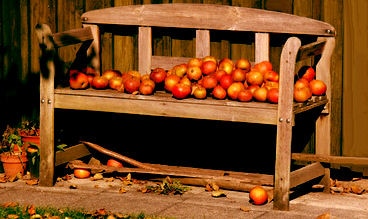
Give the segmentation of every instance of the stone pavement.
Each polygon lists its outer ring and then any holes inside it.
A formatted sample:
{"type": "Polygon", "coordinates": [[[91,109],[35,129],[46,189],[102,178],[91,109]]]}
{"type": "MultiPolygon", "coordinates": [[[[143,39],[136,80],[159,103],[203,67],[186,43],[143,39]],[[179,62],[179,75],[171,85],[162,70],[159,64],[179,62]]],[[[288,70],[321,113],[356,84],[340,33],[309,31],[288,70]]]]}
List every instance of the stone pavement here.
{"type": "Polygon", "coordinates": [[[47,206],[61,208],[74,208],[92,211],[100,209],[104,209],[109,212],[116,213],[143,213],[147,215],[164,216],[170,218],[196,219],[215,218],[256,218],[289,219],[345,218],[349,219],[356,218],[368,218],[368,194],[366,193],[359,195],[351,193],[340,193],[330,194],[319,192],[310,192],[290,200],[290,211],[281,211],[273,210],[273,203],[257,206],[249,203],[249,193],[245,192],[223,190],[226,196],[222,197],[212,197],[210,192],[205,191],[204,187],[189,186],[191,189],[182,195],[166,195],[154,193],[144,193],[138,190],[144,185],[123,185],[122,181],[118,179],[110,180],[105,179],[101,180],[93,181],[89,179],[79,179],[73,178],[69,180],[58,182],[53,187],[44,187],[36,185],[28,185],[22,180],[10,183],[0,183],[0,204],[8,202],[17,202],[22,205],[47,206]],[[127,192],[119,192],[123,188],[127,192]]]}

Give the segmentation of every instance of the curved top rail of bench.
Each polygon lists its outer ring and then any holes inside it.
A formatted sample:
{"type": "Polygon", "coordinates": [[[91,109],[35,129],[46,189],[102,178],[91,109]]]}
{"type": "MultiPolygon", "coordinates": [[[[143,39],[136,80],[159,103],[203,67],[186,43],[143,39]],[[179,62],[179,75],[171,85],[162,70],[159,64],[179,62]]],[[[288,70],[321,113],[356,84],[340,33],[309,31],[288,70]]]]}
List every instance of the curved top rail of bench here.
{"type": "Polygon", "coordinates": [[[275,33],[303,34],[323,36],[335,36],[335,28],[331,25],[325,22],[305,17],[284,13],[259,9],[233,6],[224,5],[206,4],[175,3],[171,4],[156,4],[134,5],[105,8],[89,11],[82,14],[82,24],[105,24],[128,25],[160,27],[169,27],[222,30],[245,31],[275,33]]]}

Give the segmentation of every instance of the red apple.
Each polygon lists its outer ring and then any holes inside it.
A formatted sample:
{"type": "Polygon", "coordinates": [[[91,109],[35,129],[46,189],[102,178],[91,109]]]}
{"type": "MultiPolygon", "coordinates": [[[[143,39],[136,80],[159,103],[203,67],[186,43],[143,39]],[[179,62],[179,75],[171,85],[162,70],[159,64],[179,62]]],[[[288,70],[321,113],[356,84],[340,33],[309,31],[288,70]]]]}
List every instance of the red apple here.
{"type": "Polygon", "coordinates": [[[245,72],[249,72],[251,68],[251,64],[249,60],[245,58],[240,58],[236,60],[235,64],[235,68],[237,68],[247,71],[245,72]]]}
{"type": "Polygon", "coordinates": [[[148,73],[141,75],[140,78],[141,81],[148,79],[150,79],[150,74],[148,73]]]}
{"type": "Polygon", "coordinates": [[[124,87],[123,78],[120,76],[116,76],[112,78],[108,81],[108,82],[111,89],[119,91],[124,92],[124,87]]]}
{"type": "Polygon", "coordinates": [[[145,95],[150,95],[154,93],[154,85],[153,87],[151,83],[148,83],[144,81],[143,80],[140,84],[138,89],[140,94],[145,95]]]}
{"type": "Polygon", "coordinates": [[[150,79],[153,80],[156,84],[161,83],[163,83],[167,75],[166,71],[165,70],[165,69],[157,67],[158,68],[154,68],[151,72],[150,75],[150,79]]]}
{"type": "Polygon", "coordinates": [[[327,89],[327,85],[321,80],[317,79],[314,79],[309,82],[309,83],[311,90],[312,94],[318,96],[324,95],[326,93],[327,89]]]}
{"type": "Polygon", "coordinates": [[[264,82],[262,86],[267,88],[269,90],[272,88],[278,88],[279,86],[279,82],[269,81],[265,81],[267,82],[264,82]]]}
{"type": "Polygon", "coordinates": [[[75,72],[70,74],[69,83],[71,89],[84,89],[88,88],[89,85],[88,80],[88,76],[84,73],[79,71],[75,71],[75,72]]]}
{"type": "Polygon", "coordinates": [[[252,95],[256,89],[260,87],[259,85],[250,85],[246,88],[252,92],[252,95]]]}
{"type": "Polygon", "coordinates": [[[215,99],[219,99],[221,100],[226,98],[227,94],[226,89],[225,90],[222,86],[218,85],[212,90],[212,95],[215,99]]]}
{"type": "Polygon", "coordinates": [[[218,82],[215,76],[213,75],[207,75],[202,78],[202,86],[206,89],[213,89],[218,83],[218,82]]]}
{"type": "Polygon", "coordinates": [[[203,62],[210,61],[214,62],[217,66],[218,62],[218,61],[216,57],[209,55],[208,55],[202,58],[202,60],[203,62]]]}
{"type": "Polygon", "coordinates": [[[190,80],[198,81],[202,76],[202,72],[201,67],[197,66],[189,66],[189,64],[187,70],[186,74],[187,76],[190,80]]]}
{"type": "Polygon", "coordinates": [[[186,76],[185,76],[181,78],[179,82],[180,83],[185,84],[191,87],[192,85],[192,83],[190,79],[186,76]]]}
{"type": "Polygon", "coordinates": [[[279,74],[276,72],[272,70],[268,71],[266,71],[263,76],[265,82],[267,81],[278,82],[279,80],[279,74]]]}
{"type": "Polygon", "coordinates": [[[203,61],[203,64],[202,62],[201,68],[202,74],[207,75],[211,74],[212,73],[216,72],[217,68],[217,63],[212,61],[213,60],[206,60],[208,61],[203,61]]]}
{"type": "Polygon", "coordinates": [[[123,167],[123,164],[121,162],[114,159],[110,159],[108,160],[106,165],[112,167],[119,167],[119,168],[123,167]]]}
{"type": "Polygon", "coordinates": [[[104,89],[108,88],[109,84],[109,81],[107,77],[101,76],[95,76],[92,81],[92,85],[91,83],[92,88],[97,89],[104,89]]]}
{"type": "Polygon", "coordinates": [[[247,73],[246,79],[248,84],[251,85],[257,85],[261,86],[264,81],[263,74],[259,71],[255,70],[251,70],[251,71],[247,73]]]}
{"type": "Polygon", "coordinates": [[[234,68],[234,64],[232,60],[228,58],[224,58],[220,60],[218,65],[218,69],[223,70],[228,74],[232,74],[230,73],[232,72],[234,68]]]}
{"type": "Polygon", "coordinates": [[[218,70],[213,74],[215,75],[217,80],[220,81],[221,77],[226,74],[228,74],[223,70],[218,70]]]}
{"type": "Polygon", "coordinates": [[[118,70],[112,69],[108,69],[110,70],[105,70],[102,74],[102,76],[107,78],[109,81],[112,77],[117,76],[121,76],[121,72],[118,70]]]}
{"type": "Polygon", "coordinates": [[[255,64],[252,69],[253,69],[262,73],[263,74],[268,71],[273,70],[273,67],[271,62],[267,60],[265,60],[255,64]]]}
{"type": "Polygon", "coordinates": [[[93,78],[97,75],[90,73],[86,73],[88,78],[88,82],[90,86],[92,83],[93,78]]]}
{"type": "Polygon", "coordinates": [[[237,99],[242,102],[248,102],[252,100],[253,99],[253,95],[252,93],[249,89],[246,89],[239,91],[237,99]]]}
{"type": "Polygon", "coordinates": [[[298,75],[300,78],[304,78],[309,82],[313,80],[314,78],[315,80],[315,76],[316,74],[314,68],[311,66],[305,66],[301,67],[298,73],[298,75]]]}
{"type": "Polygon", "coordinates": [[[294,100],[297,102],[304,102],[308,100],[310,97],[311,99],[312,93],[310,87],[306,86],[308,87],[304,87],[294,88],[293,97],[294,95],[294,100]]]}
{"type": "Polygon", "coordinates": [[[234,82],[232,76],[233,75],[227,74],[225,75],[223,75],[220,80],[219,83],[225,90],[228,89],[229,86],[234,82]]]}
{"type": "Polygon", "coordinates": [[[247,72],[246,71],[239,68],[237,68],[233,70],[231,74],[233,79],[233,81],[244,82],[246,79],[247,72]]]}
{"type": "Polygon", "coordinates": [[[299,88],[308,87],[310,86],[308,81],[304,78],[301,78],[297,80],[294,84],[294,88],[299,88]]]}
{"type": "Polygon", "coordinates": [[[278,103],[279,91],[279,89],[277,88],[272,88],[268,90],[267,95],[267,101],[271,103],[278,103]]]}
{"type": "Polygon", "coordinates": [[[171,69],[171,73],[180,76],[178,77],[183,77],[186,73],[188,65],[186,64],[188,63],[181,63],[183,64],[179,64],[175,66],[171,69]]]}
{"type": "Polygon", "coordinates": [[[173,97],[179,99],[183,99],[187,97],[191,94],[191,86],[188,85],[183,83],[178,83],[173,87],[172,92],[173,97]]]}
{"type": "Polygon", "coordinates": [[[196,66],[200,68],[203,62],[204,61],[200,58],[196,57],[194,58],[190,58],[188,61],[187,65],[188,67],[192,66],[196,66]]]}
{"type": "Polygon", "coordinates": [[[207,92],[206,88],[203,87],[203,86],[196,84],[197,85],[192,85],[192,94],[195,98],[200,99],[205,99],[207,96],[207,92]]]}
{"type": "Polygon", "coordinates": [[[139,71],[134,70],[130,70],[125,73],[129,74],[132,75],[132,76],[137,78],[137,79],[141,80],[141,75],[139,71]]]}
{"type": "Polygon", "coordinates": [[[181,77],[175,74],[170,74],[172,75],[168,75],[165,79],[164,84],[164,89],[169,92],[171,92],[173,87],[174,87],[175,84],[179,83],[179,82],[181,79],[181,77]]]}
{"type": "Polygon", "coordinates": [[[242,90],[245,90],[244,84],[241,82],[233,82],[227,89],[227,94],[229,98],[233,100],[237,100],[239,92],[242,90]]]}
{"type": "Polygon", "coordinates": [[[139,87],[141,82],[138,78],[131,76],[133,77],[128,78],[124,83],[124,91],[127,93],[131,94],[135,94],[139,91],[139,87]]]}
{"type": "Polygon", "coordinates": [[[267,97],[268,89],[264,87],[260,87],[256,89],[255,89],[253,93],[253,98],[257,101],[261,102],[265,102],[267,99],[267,97]]]}

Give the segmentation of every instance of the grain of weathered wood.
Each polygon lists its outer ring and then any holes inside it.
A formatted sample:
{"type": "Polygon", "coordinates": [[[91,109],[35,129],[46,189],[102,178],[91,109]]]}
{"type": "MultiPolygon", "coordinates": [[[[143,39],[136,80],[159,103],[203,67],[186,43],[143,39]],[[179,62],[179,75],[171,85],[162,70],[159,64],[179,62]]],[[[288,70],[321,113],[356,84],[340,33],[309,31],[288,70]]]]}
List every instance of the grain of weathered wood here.
{"type": "Polygon", "coordinates": [[[138,70],[142,75],[144,74],[148,74],[151,72],[152,60],[152,31],[151,27],[139,27],[138,46],[138,58],[139,56],[138,63],[138,70]]]}
{"type": "MultiPolygon", "coordinates": [[[[57,56],[56,51],[53,45],[50,46],[50,42],[47,42],[46,45],[49,45],[49,47],[40,47],[43,48],[41,51],[40,67],[42,71],[40,75],[40,116],[40,139],[40,162],[39,185],[44,186],[53,186],[54,164],[54,135],[49,133],[54,133],[54,82],[56,69],[54,59],[57,56]]],[[[44,39],[48,39],[52,34],[51,29],[47,26],[37,26],[42,28],[36,28],[36,32],[38,39],[40,43],[44,42],[44,39]]]]}
{"type": "Polygon", "coordinates": [[[189,28],[206,29],[229,30],[279,33],[298,34],[305,34],[327,36],[334,36],[335,32],[334,27],[324,22],[316,20],[284,13],[280,13],[250,8],[239,7],[220,5],[199,4],[194,7],[190,4],[181,4],[140,5],[133,5],[129,6],[108,8],[99,10],[90,11],[83,14],[82,19],[84,23],[105,24],[119,24],[130,25],[170,27],[175,26],[179,28],[189,28]],[[102,12],[110,16],[101,16],[101,10],[105,10],[102,12]],[[170,19],[167,19],[166,14],[171,14],[170,19]],[[187,13],[189,11],[192,13],[187,13]]]}
{"type": "Polygon", "coordinates": [[[56,151],[55,154],[55,166],[59,166],[63,164],[65,164],[71,161],[85,157],[91,155],[90,151],[87,148],[84,144],[77,144],[79,145],[74,145],[65,149],[64,151],[56,151]]]}
{"type": "Polygon", "coordinates": [[[334,164],[348,165],[363,166],[368,166],[368,158],[366,157],[357,157],[341,156],[337,156],[318,154],[313,154],[297,153],[293,153],[292,155],[292,159],[296,160],[307,161],[318,162],[334,164]]]}
{"type": "Polygon", "coordinates": [[[255,63],[258,63],[264,61],[271,61],[269,60],[270,54],[270,50],[269,33],[256,33],[255,36],[255,63]]]}
{"type": "Polygon", "coordinates": [[[196,50],[195,57],[199,57],[201,58],[210,55],[210,31],[208,30],[196,30],[196,50]]]}
{"type": "MultiPolygon", "coordinates": [[[[155,167],[154,170],[139,168],[131,168],[127,167],[121,168],[111,167],[103,165],[88,165],[84,163],[77,161],[71,161],[68,165],[71,169],[78,168],[85,168],[93,170],[102,170],[106,172],[113,172],[113,171],[122,173],[143,174],[153,174],[156,178],[157,175],[172,176],[183,177],[187,177],[195,179],[203,179],[203,181],[219,183],[224,189],[232,189],[245,191],[249,191],[250,188],[256,185],[271,186],[273,185],[273,176],[264,174],[252,174],[232,171],[216,170],[198,168],[175,166],[170,166],[159,164],[146,164],[155,167]]],[[[187,183],[191,182],[193,183],[196,181],[186,181],[187,183]]]]}
{"type": "Polygon", "coordinates": [[[293,188],[304,183],[322,176],[325,174],[325,169],[320,163],[316,162],[303,167],[294,171],[290,173],[290,188],[293,188]]]}
{"type": "Polygon", "coordinates": [[[284,46],[280,59],[279,99],[278,103],[277,120],[276,154],[275,169],[275,179],[274,202],[274,209],[285,210],[289,210],[290,175],[290,163],[291,151],[292,129],[293,114],[292,110],[293,102],[293,94],[295,65],[297,53],[301,45],[301,40],[295,37],[290,37],[284,46]]]}

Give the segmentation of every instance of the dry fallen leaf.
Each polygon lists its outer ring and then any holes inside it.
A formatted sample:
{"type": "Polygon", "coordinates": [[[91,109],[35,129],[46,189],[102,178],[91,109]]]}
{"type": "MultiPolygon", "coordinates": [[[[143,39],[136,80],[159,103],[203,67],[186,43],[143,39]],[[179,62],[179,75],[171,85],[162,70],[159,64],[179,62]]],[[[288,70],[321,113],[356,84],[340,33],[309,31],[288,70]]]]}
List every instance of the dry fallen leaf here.
{"type": "Polygon", "coordinates": [[[95,173],[91,179],[92,181],[101,180],[103,179],[103,174],[101,173],[96,173],[96,175],[95,173]]]}
{"type": "Polygon", "coordinates": [[[315,219],[330,219],[331,217],[330,213],[326,213],[322,214],[316,217],[318,218],[315,219]]]}
{"type": "Polygon", "coordinates": [[[0,179],[0,183],[6,183],[7,182],[7,178],[5,176],[1,176],[0,179]]]}
{"type": "Polygon", "coordinates": [[[31,215],[35,215],[36,213],[36,209],[34,205],[32,205],[28,207],[28,213],[31,215]]]}
{"type": "Polygon", "coordinates": [[[217,191],[212,191],[211,196],[213,197],[217,197],[215,198],[220,197],[226,197],[226,194],[224,192],[220,190],[215,190],[217,191]]]}
{"type": "Polygon", "coordinates": [[[108,177],[110,178],[105,178],[105,182],[112,182],[116,179],[113,177],[108,177]]]}
{"type": "Polygon", "coordinates": [[[245,206],[241,206],[240,209],[241,210],[245,212],[249,212],[251,209],[249,207],[245,206]]]}
{"type": "Polygon", "coordinates": [[[122,187],[119,189],[119,193],[126,193],[127,192],[125,188],[123,187],[122,187]]]}
{"type": "Polygon", "coordinates": [[[344,188],[342,187],[331,187],[330,189],[332,194],[333,193],[337,193],[335,192],[339,193],[343,193],[344,192],[344,188]]]}
{"type": "Polygon", "coordinates": [[[354,185],[352,186],[351,187],[351,191],[352,193],[360,195],[364,193],[365,189],[359,186],[355,185],[354,185]]]}
{"type": "Polygon", "coordinates": [[[17,202],[7,202],[1,205],[1,206],[6,208],[9,207],[15,207],[19,205],[17,202]]]}
{"type": "Polygon", "coordinates": [[[97,159],[93,157],[89,160],[88,165],[101,165],[101,164],[100,160],[97,159]]]}
{"type": "Polygon", "coordinates": [[[26,180],[26,184],[29,185],[37,185],[38,183],[38,179],[28,179],[30,180],[26,180]]]}
{"type": "Polygon", "coordinates": [[[271,190],[267,190],[268,200],[267,204],[268,203],[270,203],[273,199],[274,192],[273,189],[269,189],[271,190]]]}

